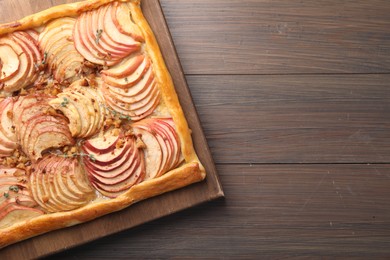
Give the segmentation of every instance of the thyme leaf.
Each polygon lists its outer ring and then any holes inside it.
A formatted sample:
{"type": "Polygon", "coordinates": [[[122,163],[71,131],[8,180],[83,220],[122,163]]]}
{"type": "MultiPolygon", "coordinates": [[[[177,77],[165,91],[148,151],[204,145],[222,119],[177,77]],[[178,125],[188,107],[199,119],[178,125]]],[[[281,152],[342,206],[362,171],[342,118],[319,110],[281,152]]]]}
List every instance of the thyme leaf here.
{"type": "Polygon", "coordinates": [[[13,185],[9,187],[10,192],[11,191],[15,191],[14,192],[18,193],[19,189],[19,187],[15,185],[13,185]]]}
{"type": "Polygon", "coordinates": [[[96,36],[95,40],[96,44],[99,44],[99,41],[102,35],[103,31],[103,29],[97,29],[96,31],[96,35],[94,36],[96,36]]]}
{"type": "Polygon", "coordinates": [[[66,107],[69,102],[69,100],[65,97],[63,97],[63,100],[60,105],[62,106],[60,107],[66,107]]]}

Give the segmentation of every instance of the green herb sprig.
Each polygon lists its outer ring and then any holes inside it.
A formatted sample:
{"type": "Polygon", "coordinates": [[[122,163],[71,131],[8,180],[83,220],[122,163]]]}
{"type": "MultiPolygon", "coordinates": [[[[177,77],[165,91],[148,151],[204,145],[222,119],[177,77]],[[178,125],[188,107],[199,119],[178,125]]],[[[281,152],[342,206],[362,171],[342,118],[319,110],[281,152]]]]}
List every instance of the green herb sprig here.
{"type": "Polygon", "coordinates": [[[103,29],[97,29],[96,31],[96,35],[94,36],[96,36],[95,40],[96,44],[99,44],[99,41],[102,35],[103,31],[103,29]]]}
{"type": "Polygon", "coordinates": [[[93,162],[97,161],[96,160],[95,156],[93,154],[79,153],[73,153],[69,155],[70,154],[64,154],[50,153],[52,154],[59,157],[70,158],[74,158],[78,156],[81,157],[87,157],[93,162]]]}
{"type": "Polygon", "coordinates": [[[131,117],[122,113],[119,112],[113,109],[102,103],[98,103],[101,104],[99,105],[103,107],[110,112],[113,116],[113,117],[117,117],[117,115],[119,119],[123,119],[131,121],[131,117]]]}
{"type": "Polygon", "coordinates": [[[68,105],[69,101],[66,97],[63,97],[63,100],[60,105],[62,106],[60,107],[66,107],[68,105]]]}
{"type": "Polygon", "coordinates": [[[19,192],[19,187],[15,185],[11,185],[9,188],[9,190],[14,192],[17,193],[19,192]]]}

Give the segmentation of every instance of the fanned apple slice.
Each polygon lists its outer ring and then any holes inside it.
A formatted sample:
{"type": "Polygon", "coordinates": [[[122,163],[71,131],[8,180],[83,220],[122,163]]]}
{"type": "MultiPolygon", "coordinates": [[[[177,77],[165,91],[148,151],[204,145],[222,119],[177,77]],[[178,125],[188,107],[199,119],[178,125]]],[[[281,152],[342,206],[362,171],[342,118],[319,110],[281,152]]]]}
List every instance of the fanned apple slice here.
{"type": "Polygon", "coordinates": [[[6,91],[9,92],[13,92],[18,90],[24,87],[24,81],[26,78],[28,74],[29,68],[31,62],[28,57],[26,53],[27,53],[27,50],[23,48],[9,36],[5,36],[7,37],[0,38],[0,45],[5,44],[12,47],[13,48],[15,53],[18,55],[20,63],[19,69],[18,69],[16,74],[3,82],[4,87],[2,88],[6,91]]]}
{"type": "Polygon", "coordinates": [[[135,184],[143,180],[145,173],[145,167],[142,153],[137,146],[135,137],[130,135],[128,136],[120,135],[112,137],[112,130],[103,135],[87,141],[83,146],[83,151],[88,155],[84,159],[84,164],[90,180],[93,186],[103,195],[109,197],[116,197],[127,190],[135,184]]]}
{"type": "MultiPolygon", "coordinates": [[[[73,32],[75,42],[75,46],[77,50],[84,58],[93,63],[101,65],[112,66],[118,63],[122,59],[130,54],[139,50],[141,46],[139,39],[140,40],[144,38],[139,37],[139,28],[134,26],[134,30],[138,29],[131,37],[127,30],[123,32],[122,24],[118,22],[117,14],[121,15],[121,19],[126,19],[125,14],[121,11],[112,10],[112,5],[104,5],[97,9],[81,14],[77,19],[73,32]],[[136,41],[132,36],[138,36],[136,41]]],[[[130,13],[127,14],[130,18],[130,13]]]]}
{"type": "Polygon", "coordinates": [[[173,120],[170,118],[150,118],[137,122],[132,125],[135,133],[145,145],[144,154],[145,152],[146,172],[146,179],[159,177],[160,176],[177,166],[181,160],[180,141],[178,136],[174,128],[171,124],[173,124],[173,120]],[[157,164],[154,158],[161,158],[157,164]]]}
{"type": "Polygon", "coordinates": [[[74,45],[73,38],[73,31],[75,27],[76,18],[64,17],[62,18],[58,18],[48,23],[44,28],[39,37],[39,46],[46,55],[46,62],[49,66],[50,71],[55,75],[55,79],[60,82],[64,82],[68,80],[72,81],[76,79],[80,78],[80,73],[82,70],[84,62],[84,58],[77,51],[74,45]],[[67,68],[70,57],[71,54],[73,62],[71,68],[67,68]]]}
{"type": "Polygon", "coordinates": [[[39,68],[38,64],[42,63],[43,58],[38,47],[38,43],[29,33],[22,31],[17,31],[12,34],[14,39],[18,39],[19,40],[21,45],[25,44],[27,49],[29,50],[31,61],[32,61],[30,67],[29,73],[27,77],[28,82],[27,80],[26,84],[30,84],[34,82],[38,77],[39,73],[39,68]]]}
{"type": "Polygon", "coordinates": [[[96,38],[100,38],[100,35],[104,32],[99,30],[96,32],[89,32],[87,25],[88,13],[84,13],[79,16],[77,20],[73,31],[74,45],[77,51],[87,60],[95,64],[111,66],[119,61],[117,60],[115,61],[111,60],[111,57],[105,53],[101,53],[96,50],[97,49],[91,46],[95,45],[90,41],[88,36],[90,33],[94,33],[96,38]]]}
{"type": "Polygon", "coordinates": [[[16,135],[23,150],[32,161],[36,161],[42,156],[41,153],[49,148],[56,148],[68,145],[73,145],[74,141],[68,128],[66,118],[62,115],[54,111],[49,104],[52,97],[45,95],[29,95],[24,97],[20,97],[14,105],[14,113],[13,120],[16,130],[16,135]]]}
{"type": "Polygon", "coordinates": [[[15,51],[10,45],[6,44],[0,44],[0,82],[2,82],[12,77],[18,72],[20,65],[20,61],[18,55],[15,51]]]}
{"type": "Polygon", "coordinates": [[[86,177],[76,158],[63,158],[59,156],[48,155],[43,158],[33,166],[36,170],[31,173],[30,178],[34,184],[32,188],[35,199],[46,212],[55,212],[73,210],[85,205],[95,198],[95,194],[86,177]]]}
{"type": "Polygon", "coordinates": [[[104,50],[111,55],[113,59],[121,59],[121,57],[123,57],[127,56],[128,51],[126,47],[123,48],[121,45],[118,45],[114,43],[108,38],[107,34],[103,32],[102,28],[104,28],[103,21],[104,23],[104,14],[107,9],[107,6],[102,6],[102,7],[96,10],[96,12],[91,12],[91,23],[92,29],[90,33],[90,36],[95,37],[95,40],[97,44],[98,49],[99,47],[104,50]],[[102,31],[101,35],[100,36],[99,40],[96,40],[96,34],[100,31],[102,31]]]}
{"type": "Polygon", "coordinates": [[[102,71],[103,79],[104,84],[99,88],[107,104],[114,110],[126,116],[128,116],[135,121],[140,120],[152,114],[154,110],[158,105],[160,101],[160,91],[158,86],[154,79],[154,75],[150,60],[146,57],[142,55],[132,57],[113,67],[107,70],[102,71]]]}
{"type": "Polygon", "coordinates": [[[65,116],[69,119],[69,126],[72,136],[84,138],[95,134],[103,127],[105,115],[105,109],[100,105],[103,104],[103,99],[97,91],[96,89],[89,87],[82,86],[85,82],[85,80],[80,80],[75,82],[61,93],[57,95],[59,96],[48,103],[55,109],[62,111],[65,116]]]}
{"type": "Polygon", "coordinates": [[[142,181],[144,176],[143,165],[142,157],[140,157],[140,160],[136,162],[136,164],[127,171],[124,172],[126,173],[131,172],[131,174],[127,174],[126,179],[120,182],[112,184],[106,184],[107,181],[105,181],[99,182],[94,179],[92,179],[94,187],[102,194],[105,196],[113,198],[117,197],[136,184],[141,182],[142,181]]]}
{"type": "MultiPolygon", "coordinates": [[[[64,183],[62,182],[62,178],[57,177],[62,175],[57,173],[58,170],[63,168],[64,164],[68,165],[68,160],[60,160],[56,159],[57,163],[47,167],[49,171],[41,176],[45,176],[43,181],[46,182],[46,187],[49,191],[50,197],[53,201],[58,211],[65,211],[74,209],[82,206],[86,203],[82,200],[80,201],[78,197],[71,196],[72,194],[68,187],[60,185],[64,183]]],[[[73,190],[75,189],[70,189],[73,190]]]]}
{"type": "MultiPolygon", "coordinates": [[[[109,53],[124,57],[129,53],[129,48],[134,48],[135,51],[141,47],[138,45],[133,45],[133,47],[127,45],[123,43],[117,43],[112,40],[108,35],[107,33],[102,33],[98,44],[102,46],[102,48],[106,49],[109,53]]],[[[108,9],[108,4],[97,9],[97,27],[93,26],[94,33],[95,32],[97,32],[104,29],[105,28],[104,23],[104,16],[108,9]]]]}
{"type": "Polygon", "coordinates": [[[16,168],[0,167],[0,191],[2,195],[0,199],[0,227],[2,228],[14,224],[16,219],[19,221],[24,221],[43,214],[44,212],[36,207],[38,207],[38,203],[34,200],[30,190],[30,184],[27,176],[24,170],[18,169],[16,168]]]}

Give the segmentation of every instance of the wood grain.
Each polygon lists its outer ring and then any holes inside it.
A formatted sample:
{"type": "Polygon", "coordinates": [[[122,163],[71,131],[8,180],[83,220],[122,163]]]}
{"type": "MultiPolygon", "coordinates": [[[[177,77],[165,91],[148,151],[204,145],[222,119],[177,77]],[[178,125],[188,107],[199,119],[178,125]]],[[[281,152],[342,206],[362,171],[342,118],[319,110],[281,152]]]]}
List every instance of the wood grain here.
{"type": "Polygon", "coordinates": [[[304,73],[367,73],[390,72],[390,31],[385,29],[390,27],[390,6],[387,0],[368,1],[364,0],[350,1],[326,0],[317,1],[305,0],[248,0],[244,1],[206,0],[197,1],[187,0],[178,2],[174,0],[161,0],[163,8],[185,71],[189,74],[281,74],[304,73]]]}
{"type": "Polygon", "coordinates": [[[262,76],[227,76],[189,76],[188,80],[214,159],[219,163],[323,163],[390,162],[390,94],[388,90],[390,75],[340,75],[262,76]]]}
{"type": "Polygon", "coordinates": [[[226,194],[226,199],[185,211],[111,237],[102,239],[93,244],[88,245],[56,255],[56,259],[83,258],[91,258],[98,256],[104,260],[114,256],[138,259],[205,259],[247,259],[297,257],[334,257],[338,256],[364,258],[390,257],[390,241],[389,237],[390,221],[390,165],[219,165],[218,168],[226,194]],[[114,253],[112,246],[121,250],[114,253]]]}

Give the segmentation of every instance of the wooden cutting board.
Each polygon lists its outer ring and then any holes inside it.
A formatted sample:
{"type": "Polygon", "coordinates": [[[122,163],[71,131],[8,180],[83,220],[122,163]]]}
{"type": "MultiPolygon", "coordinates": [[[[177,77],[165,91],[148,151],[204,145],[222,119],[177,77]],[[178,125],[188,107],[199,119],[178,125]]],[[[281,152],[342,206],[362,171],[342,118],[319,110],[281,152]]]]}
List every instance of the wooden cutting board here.
{"type": "MultiPolygon", "coordinates": [[[[175,50],[160,4],[158,0],[142,0],[142,9],[158,41],[168,68],[173,78],[180,101],[193,134],[194,145],[200,159],[203,163],[208,174],[205,181],[153,198],[135,204],[124,210],[104,216],[93,221],[68,228],[51,232],[10,246],[0,251],[0,259],[24,259],[44,256],[91,241],[95,239],[115,233],[173,213],[186,208],[223,196],[223,192],[216,171],[202,128],[185,79],[184,74],[175,50]]],[[[37,1],[15,0],[0,0],[0,23],[8,22],[48,8],[52,6],[65,3],[76,2],[71,0],[41,0],[37,1]]]]}

